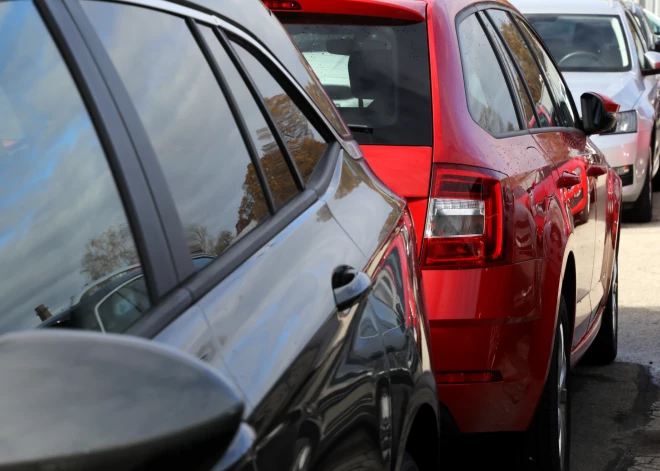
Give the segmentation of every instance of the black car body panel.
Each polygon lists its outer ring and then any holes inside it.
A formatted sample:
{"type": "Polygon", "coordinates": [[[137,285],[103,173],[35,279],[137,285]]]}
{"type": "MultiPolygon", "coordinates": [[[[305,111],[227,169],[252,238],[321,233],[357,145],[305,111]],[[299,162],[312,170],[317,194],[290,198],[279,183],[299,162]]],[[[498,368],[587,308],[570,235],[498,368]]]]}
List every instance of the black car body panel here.
{"type": "MultiPolygon", "coordinates": [[[[214,469],[239,469],[265,471],[359,469],[396,470],[411,456],[421,469],[437,469],[439,453],[438,407],[412,220],[404,200],[391,192],[372,172],[312,70],[275,16],[257,0],[170,2],[158,0],[35,0],[11,11],[13,1],[3,3],[15,18],[31,17],[32,23],[15,23],[25,36],[39,28],[51,62],[60,64],[62,88],[80,96],[73,125],[46,105],[42,114],[62,120],[52,131],[68,130],[65,141],[81,146],[97,138],[97,154],[81,152],[82,157],[103,162],[87,181],[74,174],[77,146],[66,147],[46,133],[34,153],[49,151],[68,160],[53,158],[49,165],[92,186],[105,174],[104,186],[90,193],[113,196],[117,208],[110,223],[98,216],[105,208],[90,197],[90,206],[62,205],[61,213],[89,219],[70,230],[68,246],[47,247],[61,262],[43,266],[43,273],[61,274],[69,291],[59,290],[56,278],[44,293],[10,300],[20,321],[6,329],[26,328],[36,311],[42,327],[99,330],[145,337],[179,349],[210,364],[230,380],[244,401],[243,423],[223,459],[214,469]],[[210,126],[210,135],[188,144],[186,132],[168,141],[184,124],[155,126],[191,109],[192,97],[157,92],[182,81],[186,92],[205,85],[202,105],[216,100],[229,111],[210,126]],[[206,227],[195,227],[194,244],[184,205],[193,206],[210,188],[212,196],[202,215],[210,220],[233,213],[218,236],[207,238],[206,227]],[[252,55],[278,91],[262,95],[262,84],[246,64],[246,55],[252,55]],[[151,54],[152,66],[122,62],[135,51],[151,54]],[[165,55],[159,37],[171,42],[176,32],[188,48],[185,55],[171,43],[165,55]],[[138,14],[148,35],[124,35],[138,14]],[[221,183],[224,172],[241,177],[225,184],[237,193],[226,197],[221,183]],[[169,164],[183,175],[192,167],[199,178],[171,179],[169,164]],[[166,62],[173,76],[147,75],[166,62]],[[198,62],[187,71],[178,63],[193,56],[198,62]],[[245,145],[244,157],[238,147],[223,147],[231,138],[245,145]],[[212,139],[226,130],[227,139],[216,146],[212,139]],[[341,291],[359,281],[351,298],[341,291]],[[173,106],[169,112],[146,114],[162,106],[173,106]],[[202,165],[217,164],[219,158],[225,167],[208,170],[202,165]],[[192,70],[197,81],[182,80],[192,70]],[[121,253],[105,253],[112,245],[121,253]],[[286,103],[279,111],[271,103],[286,103]],[[199,153],[211,159],[194,160],[199,153]]],[[[49,184],[13,195],[29,209],[41,210],[46,200],[39,192],[49,184]]],[[[194,116],[194,128],[208,127],[217,106],[200,107],[208,115],[194,116]]],[[[28,171],[19,166],[12,178],[35,183],[28,171]]],[[[33,83],[15,89],[0,84],[22,100],[33,83]]],[[[42,119],[30,108],[25,114],[42,119]]],[[[44,93],[30,96],[38,103],[44,93]]],[[[53,168],[40,177],[48,180],[53,168]]]]}

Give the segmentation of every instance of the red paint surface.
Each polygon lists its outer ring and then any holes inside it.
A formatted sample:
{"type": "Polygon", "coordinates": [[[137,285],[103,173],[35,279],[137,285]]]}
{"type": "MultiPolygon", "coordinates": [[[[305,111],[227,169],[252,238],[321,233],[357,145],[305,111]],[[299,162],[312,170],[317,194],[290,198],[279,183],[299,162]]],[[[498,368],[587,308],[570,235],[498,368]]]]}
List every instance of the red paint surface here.
{"type": "Polygon", "coordinates": [[[345,14],[350,15],[380,17],[414,21],[424,21],[426,17],[426,6],[425,2],[416,0],[297,0],[301,7],[298,11],[304,13],[345,14]]]}

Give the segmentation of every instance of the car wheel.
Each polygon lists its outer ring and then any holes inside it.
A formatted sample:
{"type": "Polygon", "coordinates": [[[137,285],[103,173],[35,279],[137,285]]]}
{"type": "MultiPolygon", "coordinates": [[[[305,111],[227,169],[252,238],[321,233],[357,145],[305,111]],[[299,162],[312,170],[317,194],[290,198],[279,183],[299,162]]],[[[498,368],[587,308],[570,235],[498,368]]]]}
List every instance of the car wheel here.
{"type": "Polygon", "coordinates": [[[533,420],[526,434],[522,451],[519,457],[519,469],[531,471],[569,471],[570,439],[570,405],[569,382],[570,360],[570,336],[567,306],[563,294],[560,301],[560,307],[550,368],[544,389],[533,420]]]}
{"type": "Polygon", "coordinates": [[[598,334],[588,352],[588,360],[594,363],[602,365],[607,365],[611,363],[616,359],[618,348],[618,252],[615,256],[613,269],[612,282],[606,306],[602,315],[601,324],[598,334]]]}
{"type": "Polygon", "coordinates": [[[635,203],[633,210],[635,219],[640,222],[648,222],[652,219],[653,203],[653,195],[651,175],[652,169],[652,162],[650,162],[648,171],[647,172],[644,186],[640,195],[635,203]]]}
{"type": "Polygon", "coordinates": [[[400,467],[401,471],[419,471],[419,468],[413,458],[406,452],[405,452],[401,468],[400,467]]]}
{"type": "MultiPolygon", "coordinates": [[[[652,179],[652,188],[654,192],[656,192],[660,191],[660,169],[652,179]]],[[[655,155],[652,148],[651,159],[652,157],[651,170],[653,167],[653,163],[655,159],[655,155]]],[[[653,145],[654,148],[655,146],[655,131],[652,139],[653,145]]]]}

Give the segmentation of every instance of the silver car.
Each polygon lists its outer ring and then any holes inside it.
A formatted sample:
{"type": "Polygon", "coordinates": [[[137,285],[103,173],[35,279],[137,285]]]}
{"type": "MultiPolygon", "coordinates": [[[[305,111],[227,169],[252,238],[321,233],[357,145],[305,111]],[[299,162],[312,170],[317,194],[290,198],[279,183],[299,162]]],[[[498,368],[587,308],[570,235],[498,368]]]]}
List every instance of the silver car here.
{"type": "Polygon", "coordinates": [[[594,136],[593,141],[604,153],[610,165],[616,168],[623,181],[623,194],[624,208],[632,210],[637,221],[648,222],[652,214],[652,189],[660,189],[660,150],[658,129],[659,91],[657,70],[660,65],[660,53],[649,51],[637,23],[622,2],[596,2],[589,0],[558,0],[551,2],[540,2],[536,0],[518,0],[514,3],[529,19],[552,53],[573,95],[578,96],[589,90],[598,92],[611,98],[621,106],[616,127],[611,133],[594,136]]]}

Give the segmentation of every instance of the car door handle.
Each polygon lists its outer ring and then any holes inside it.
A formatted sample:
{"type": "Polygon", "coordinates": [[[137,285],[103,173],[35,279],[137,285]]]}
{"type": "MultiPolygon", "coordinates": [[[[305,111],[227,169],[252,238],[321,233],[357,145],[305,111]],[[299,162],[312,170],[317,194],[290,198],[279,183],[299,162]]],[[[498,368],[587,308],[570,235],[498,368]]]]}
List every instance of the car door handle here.
{"type": "Polygon", "coordinates": [[[581,183],[581,180],[579,176],[574,174],[570,172],[564,171],[560,177],[556,181],[557,188],[570,188],[581,183]]]}
{"type": "Polygon", "coordinates": [[[593,164],[587,167],[586,175],[589,177],[598,177],[607,174],[608,170],[606,166],[593,164]]]}
{"type": "Polygon", "coordinates": [[[336,305],[339,310],[343,310],[348,308],[360,301],[363,296],[368,292],[372,284],[371,278],[363,272],[358,271],[350,267],[341,267],[334,272],[332,279],[332,284],[336,305]]]}

